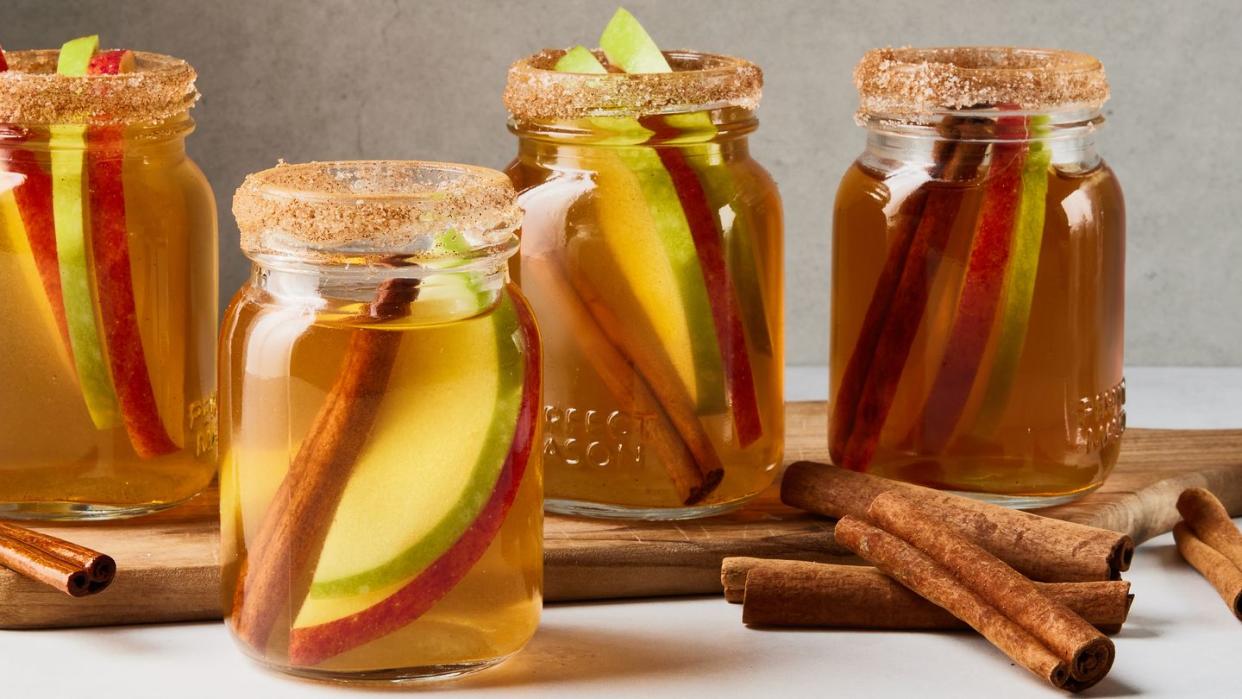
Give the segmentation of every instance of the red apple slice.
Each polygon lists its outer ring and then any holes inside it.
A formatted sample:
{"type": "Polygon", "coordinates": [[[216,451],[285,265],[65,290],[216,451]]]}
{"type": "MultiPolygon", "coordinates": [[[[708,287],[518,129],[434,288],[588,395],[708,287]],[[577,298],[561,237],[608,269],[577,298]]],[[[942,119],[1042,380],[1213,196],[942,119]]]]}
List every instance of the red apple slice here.
{"type": "MultiPolygon", "coordinates": [[[[85,179],[86,125],[52,125],[49,147],[52,173],[52,204],[61,290],[71,348],[83,398],[93,423],[98,430],[112,429],[119,421],[116,398],[109,374],[100,336],[94,301],[86,231],[87,211],[85,205],[87,186],[85,179]]],[[[60,51],[57,73],[77,77],[85,76],[91,59],[98,45],[98,36],[87,36],[67,42],[60,51]]]]}
{"type": "MultiPolygon", "coordinates": [[[[114,388],[120,405],[122,419],[135,452],[142,458],[151,458],[176,451],[178,447],[169,436],[160,416],[151,381],[137,319],[127,231],[123,178],[124,130],[123,126],[92,126],[87,133],[86,173],[89,186],[91,239],[98,298],[114,388]]],[[[90,60],[88,75],[110,75],[133,72],[134,54],[126,49],[100,52],[90,60]]]]}
{"type": "Polygon", "coordinates": [[[513,441],[491,495],[481,512],[452,547],[409,582],[384,600],[362,611],[326,623],[293,629],[290,636],[289,661],[293,665],[309,667],[400,629],[426,613],[466,575],[491,544],[499,531],[514,500],[531,456],[540,410],[541,365],[540,350],[534,318],[526,302],[517,295],[511,295],[512,301],[525,342],[525,360],[523,389],[513,441]]]}
{"type": "Polygon", "coordinates": [[[947,445],[955,429],[975,382],[1000,303],[1005,275],[1008,268],[1020,198],[1023,165],[1026,154],[1024,116],[998,117],[996,124],[996,136],[999,140],[992,145],[992,153],[975,231],[954,318],[941,364],[922,412],[920,447],[931,453],[938,453],[947,445]]]}
{"type": "MultiPolygon", "coordinates": [[[[24,175],[24,182],[12,192],[42,286],[66,351],[71,349],[62,296],[59,266],[57,255],[52,199],[52,187],[50,174],[40,166],[32,152],[25,149],[0,148],[0,168],[24,175]]],[[[0,71],[8,70],[8,64],[0,48],[0,71]]]]}

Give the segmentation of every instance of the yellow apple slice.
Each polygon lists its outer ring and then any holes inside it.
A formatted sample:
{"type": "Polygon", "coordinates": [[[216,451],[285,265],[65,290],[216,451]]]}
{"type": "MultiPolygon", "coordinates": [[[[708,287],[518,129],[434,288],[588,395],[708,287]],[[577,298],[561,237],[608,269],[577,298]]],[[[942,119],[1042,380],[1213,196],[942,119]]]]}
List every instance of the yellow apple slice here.
{"type": "Polygon", "coordinates": [[[403,376],[386,396],[367,445],[344,492],[322,550],[310,592],[297,617],[295,627],[314,626],[369,608],[428,566],[454,544],[477,517],[491,495],[513,437],[522,390],[522,366],[511,335],[517,323],[511,304],[505,301],[488,318],[420,329],[405,343],[393,374],[403,376]]]}

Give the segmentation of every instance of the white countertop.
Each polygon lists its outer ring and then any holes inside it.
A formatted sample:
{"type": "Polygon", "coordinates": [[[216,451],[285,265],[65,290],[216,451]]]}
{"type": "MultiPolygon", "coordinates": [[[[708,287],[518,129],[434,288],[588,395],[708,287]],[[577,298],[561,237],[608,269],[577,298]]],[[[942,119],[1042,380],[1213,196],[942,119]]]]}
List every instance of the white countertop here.
{"type": "MultiPolygon", "coordinates": [[[[825,631],[756,631],[740,624],[740,608],[715,597],[549,606],[539,632],[526,650],[502,666],[462,680],[427,687],[462,697],[644,696],[649,699],[736,696],[961,696],[1061,697],[972,634],[825,631]]],[[[223,626],[217,623],[43,631],[0,631],[0,698],[89,696],[93,699],[168,696],[183,698],[362,696],[371,692],[290,679],[255,667],[236,651],[223,626]]],[[[1242,629],[1207,582],[1181,561],[1168,534],[1142,545],[1127,576],[1137,596],[1128,622],[1117,638],[1117,661],[1108,678],[1083,696],[1242,697],[1242,629]]],[[[1131,427],[1242,427],[1242,369],[1143,369],[1128,370],[1127,410],[1131,427]]],[[[790,369],[787,390],[789,400],[822,399],[826,392],[826,371],[814,367],[790,369]]]]}

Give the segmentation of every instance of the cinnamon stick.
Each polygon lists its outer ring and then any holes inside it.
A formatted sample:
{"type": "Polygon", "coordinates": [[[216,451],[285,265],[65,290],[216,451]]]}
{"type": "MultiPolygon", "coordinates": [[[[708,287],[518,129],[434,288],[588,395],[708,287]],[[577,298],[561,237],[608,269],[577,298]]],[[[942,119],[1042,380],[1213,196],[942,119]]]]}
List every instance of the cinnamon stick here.
{"type": "Polygon", "coordinates": [[[695,410],[694,401],[684,387],[681,378],[673,371],[665,358],[659,356],[637,337],[621,331],[623,324],[604,298],[587,279],[566,265],[566,275],[573,289],[606,337],[634,369],[634,375],[643,379],[693,458],[702,483],[691,490],[685,504],[693,504],[700,501],[716,487],[723,478],[724,468],[716,449],[695,410]]]}
{"type": "Polygon", "coordinates": [[[110,556],[63,539],[8,523],[0,522],[0,564],[34,580],[55,588],[73,597],[83,597],[101,592],[109,586],[115,577],[117,568],[115,562],[110,556]]]}
{"type": "Polygon", "coordinates": [[[1201,488],[1192,488],[1182,492],[1176,505],[1185,520],[1175,525],[1174,536],[1178,549],[1182,556],[1211,583],[1235,615],[1242,620],[1242,533],[1233,522],[1223,504],[1208,490],[1201,488]]]}
{"type": "MultiPolygon", "coordinates": [[[[743,623],[756,626],[812,626],[844,628],[953,630],[967,628],[966,623],[921,597],[874,567],[749,558],[727,558],[721,567],[726,599],[743,604],[743,623]]],[[[1116,633],[1126,619],[1132,598],[1129,583],[1122,581],[1098,581],[1081,583],[1035,583],[1041,593],[1062,604],[1104,633],[1116,633]]]]}
{"type": "MultiPolygon", "coordinates": [[[[236,636],[263,654],[274,626],[283,615],[293,616],[307,593],[333,515],[376,418],[403,334],[371,328],[354,329],[345,353],[342,368],[272,500],[256,536],[248,548],[244,575],[235,592],[232,621],[236,636]]],[[[381,283],[376,299],[358,321],[382,322],[404,317],[417,296],[418,280],[399,278],[381,283]]]]}
{"type": "Polygon", "coordinates": [[[788,505],[834,518],[850,515],[863,518],[874,498],[891,491],[900,492],[935,513],[940,525],[975,543],[1031,579],[1047,582],[1076,582],[1117,579],[1130,565],[1134,548],[1133,540],[1125,534],[1005,508],[949,493],[859,473],[817,462],[801,461],[791,465],[784,474],[781,489],[781,500],[788,505]]]}
{"type": "Polygon", "coordinates": [[[700,502],[720,481],[724,471],[717,468],[713,474],[702,470],[648,383],[608,337],[592,313],[554,262],[530,260],[524,263],[524,273],[542,289],[541,302],[552,307],[552,314],[573,329],[571,335],[582,355],[589,363],[623,411],[641,417],[642,443],[649,446],[663,465],[682,503],[688,505],[700,502]]]}
{"type": "MultiPolygon", "coordinates": [[[[946,571],[960,589],[968,590],[988,606],[1038,639],[1039,644],[1065,662],[1071,681],[1088,687],[1101,679],[1112,665],[1115,651],[1112,642],[1071,611],[1040,593],[1028,579],[982,548],[940,525],[939,518],[900,493],[886,493],[873,500],[867,511],[868,520],[917,551],[946,571]]],[[[878,567],[906,584],[900,562],[872,560],[878,567]]],[[[865,550],[853,550],[870,560],[865,550]]]]}

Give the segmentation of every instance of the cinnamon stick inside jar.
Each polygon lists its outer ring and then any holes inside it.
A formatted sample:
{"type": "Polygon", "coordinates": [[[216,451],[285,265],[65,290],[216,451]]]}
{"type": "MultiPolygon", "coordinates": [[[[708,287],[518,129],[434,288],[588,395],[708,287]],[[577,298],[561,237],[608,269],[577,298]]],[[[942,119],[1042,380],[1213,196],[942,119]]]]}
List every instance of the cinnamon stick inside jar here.
{"type": "Polygon", "coordinates": [[[1129,568],[1134,548],[1133,540],[1125,534],[1009,509],[960,496],[855,472],[818,462],[800,461],[786,469],[781,488],[781,498],[784,504],[834,518],[849,516],[863,517],[873,500],[887,492],[898,492],[934,512],[940,526],[975,543],[1031,579],[1046,582],[1075,582],[1119,579],[1121,572],[1129,568]]]}
{"type": "Polygon", "coordinates": [[[942,527],[937,518],[897,492],[877,496],[868,509],[868,518],[874,525],[848,515],[838,523],[838,541],[925,598],[948,610],[994,643],[1016,661],[1058,687],[1077,692],[1093,685],[1107,674],[1116,653],[1111,641],[1073,612],[1042,594],[1030,581],[980,547],[942,527]]]}
{"type": "Polygon", "coordinates": [[[1185,520],[1174,527],[1174,535],[1177,547],[1182,556],[1210,582],[1235,615],[1242,620],[1242,533],[1233,522],[1223,504],[1207,489],[1194,488],[1183,491],[1176,505],[1185,520]]]}
{"type": "MultiPolygon", "coordinates": [[[[245,563],[245,576],[234,593],[233,625],[237,636],[262,653],[277,621],[285,614],[297,609],[310,586],[311,578],[334,512],[377,415],[403,335],[366,327],[354,331],[338,376],[265,515],[245,563]]],[[[416,279],[385,280],[366,314],[358,322],[380,323],[406,316],[419,288],[416,279]]]]}
{"type": "MultiPolygon", "coordinates": [[[[721,567],[726,600],[743,604],[743,622],[753,626],[859,628],[868,629],[958,630],[968,628],[967,624],[940,607],[924,599],[874,567],[749,558],[728,558],[721,567]]],[[[1106,634],[1117,633],[1127,617],[1132,597],[1129,583],[1122,581],[1097,581],[1080,583],[1035,583],[1041,593],[1062,604],[1106,634]]]]}
{"type": "Polygon", "coordinates": [[[115,562],[110,556],[63,539],[5,522],[0,522],[0,564],[24,576],[52,587],[74,597],[82,597],[98,593],[109,587],[116,575],[117,568],[115,562]]]}

